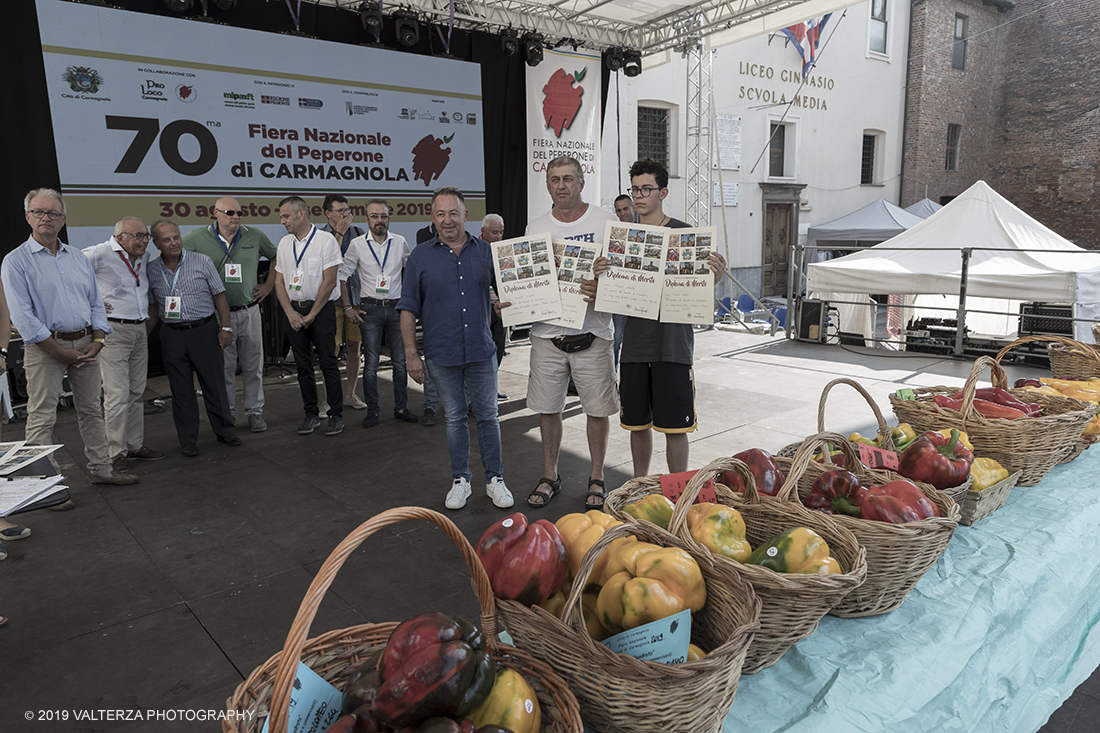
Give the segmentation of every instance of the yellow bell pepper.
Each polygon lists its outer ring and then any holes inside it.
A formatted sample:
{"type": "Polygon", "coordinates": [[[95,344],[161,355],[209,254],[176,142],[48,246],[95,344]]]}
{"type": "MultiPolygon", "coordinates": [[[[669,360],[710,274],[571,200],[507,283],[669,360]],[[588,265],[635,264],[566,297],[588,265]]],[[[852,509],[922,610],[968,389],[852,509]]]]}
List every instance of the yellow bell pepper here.
{"type": "Polygon", "coordinates": [[[1083,436],[1088,437],[1100,434],[1100,415],[1096,416],[1086,426],[1082,434],[1083,436]]]}
{"type": "MultiPolygon", "coordinates": [[[[611,635],[607,630],[603,628],[598,619],[597,602],[597,595],[593,593],[583,593],[581,598],[582,608],[582,616],[586,626],[586,630],[591,638],[596,641],[602,641],[611,635]]],[[[564,589],[555,594],[540,606],[556,617],[561,618],[564,610],[568,592],[564,589]]]]}
{"type": "Polygon", "coordinates": [[[1031,386],[1022,388],[1028,391],[1049,396],[1062,396],[1062,393],[1053,387],[1048,385],[1040,387],[1031,386]]]}
{"type": "Polygon", "coordinates": [[[971,486],[972,490],[980,492],[1006,479],[1010,475],[1008,470],[995,460],[990,458],[976,458],[971,467],[971,474],[973,481],[971,486]]]}
{"type": "MultiPolygon", "coordinates": [[[[962,431],[958,431],[958,442],[962,444],[972,452],[974,451],[974,445],[970,442],[968,434],[962,431]]],[[[937,432],[945,437],[949,443],[952,438],[952,429],[944,429],[937,432]]]]}
{"type": "Polygon", "coordinates": [[[851,443],[861,443],[874,446],[878,446],[878,439],[877,435],[874,439],[868,438],[857,432],[852,432],[848,437],[848,441],[851,443]]]}
{"type": "Polygon", "coordinates": [[[645,520],[667,530],[674,510],[674,504],[662,494],[650,494],[637,501],[623,507],[622,512],[638,520],[645,520]]]}
{"type": "Polygon", "coordinates": [[[496,680],[486,700],[476,709],[467,716],[479,728],[486,725],[495,725],[510,730],[514,733],[541,733],[541,710],[536,693],[524,677],[511,668],[500,668],[497,673],[496,680]]]}
{"type": "MultiPolygon", "coordinates": [[[[577,513],[564,515],[555,524],[565,543],[569,562],[570,578],[575,577],[585,554],[602,536],[609,528],[623,523],[610,515],[598,510],[591,510],[582,514],[577,513]]],[[[608,558],[617,548],[637,541],[635,537],[629,536],[615,540],[597,559],[589,579],[589,586],[600,584],[604,574],[603,570],[608,558]]]]}
{"type": "Polygon", "coordinates": [[[1081,389],[1100,390],[1100,378],[1093,378],[1089,380],[1067,380],[1043,377],[1039,380],[1042,384],[1051,386],[1060,391],[1064,389],[1081,389]]]}
{"type": "Polygon", "coordinates": [[[843,571],[838,561],[832,557],[826,540],[814,531],[804,527],[796,527],[782,533],[757,547],[745,563],[758,565],[780,573],[828,575],[829,574],[841,574],[843,571]]]}
{"type": "Polygon", "coordinates": [[[744,562],[752,552],[751,546],[745,537],[746,530],[743,518],[737,510],[732,507],[710,503],[698,503],[690,508],[687,517],[687,527],[693,539],[706,547],[713,553],[734,559],[739,562],[744,562]]]}
{"type": "Polygon", "coordinates": [[[699,565],[687,552],[678,548],[664,548],[648,543],[637,542],[622,547],[609,559],[606,571],[608,574],[597,600],[598,618],[603,627],[613,634],[664,618],[686,609],[698,612],[706,601],[706,588],[699,565]]]}
{"type": "Polygon", "coordinates": [[[1061,391],[1063,396],[1095,404],[1100,403],[1100,391],[1093,389],[1083,389],[1085,388],[1071,389],[1068,388],[1061,391]]]}
{"type": "Polygon", "coordinates": [[[695,661],[699,661],[707,656],[705,652],[699,647],[692,643],[689,643],[689,647],[686,661],[690,662],[695,661]]]}

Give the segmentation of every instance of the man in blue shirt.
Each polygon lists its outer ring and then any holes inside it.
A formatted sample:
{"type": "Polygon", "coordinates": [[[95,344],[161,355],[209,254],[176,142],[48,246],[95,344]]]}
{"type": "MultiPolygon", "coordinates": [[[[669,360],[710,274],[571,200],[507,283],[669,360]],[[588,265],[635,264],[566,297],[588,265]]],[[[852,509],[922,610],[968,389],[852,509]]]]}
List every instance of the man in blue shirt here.
{"type": "Polygon", "coordinates": [[[0,269],[13,323],[26,345],[24,363],[27,377],[28,413],[25,435],[27,442],[41,445],[54,444],[53,428],[64,376],[68,376],[93,484],[127,485],[138,482],[136,475],[114,471],[109,457],[101,400],[102,383],[98,356],[107,335],[112,333],[90,263],[78,250],[60,241],[58,234],[65,224],[65,205],[59,192],[45,188],[30,191],[24,201],[27,222],[33,230],[29,239],[6,256],[0,269]]]}
{"type": "Polygon", "coordinates": [[[433,225],[438,234],[412,251],[406,266],[402,295],[398,304],[409,376],[422,385],[427,368],[436,384],[446,416],[452,480],[445,504],[448,509],[462,509],[471,493],[470,450],[466,389],[477,421],[479,448],[486,481],[486,493],[497,507],[510,508],[515,501],[504,483],[501,441],[497,410],[497,373],[496,350],[489,328],[489,288],[493,279],[492,251],[488,243],[467,234],[464,229],[468,216],[461,190],[444,186],[434,192],[431,205],[433,225]],[[416,318],[422,319],[426,367],[416,347],[416,318]]]}
{"type": "Polygon", "coordinates": [[[161,350],[172,393],[173,418],[183,454],[189,458],[198,455],[199,414],[192,373],[198,376],[210,424],[219,442],[233,447],[242,445],[230,413],[228,394],[225,386],[223,350],[234,340],[230,312],[224,285],[211,258],[199,252],[184,250],[178,226],[170,220],[160,218],[150,226],[153,241],[160,252],[160,258],[152,262],[149,269],[150,298],[162,322],[161,350]]]}

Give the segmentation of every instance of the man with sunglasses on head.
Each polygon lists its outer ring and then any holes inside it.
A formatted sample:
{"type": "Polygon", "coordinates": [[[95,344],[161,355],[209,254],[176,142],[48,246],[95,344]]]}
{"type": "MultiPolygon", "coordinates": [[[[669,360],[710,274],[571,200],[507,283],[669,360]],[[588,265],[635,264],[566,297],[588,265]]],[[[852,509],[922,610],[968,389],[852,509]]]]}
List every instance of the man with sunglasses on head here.
{"type": "Polygon", "coordinates": [[[149,234],[143,222],[135,217],[124,217],[116,223],[113,236],[106,242],[81,250],[91,264],[113,331],[111,338],[106,340],[100,356],[103,390],[103,405],[109,454],[115,471],[126,472],[129,460],[161,460],[165,455],[144,445],[144,395],[148,370],[148,334],[151,329],[148,313],[149,263],[154,259],[149,249],[149,234]]]}
{"type": "MultiPolygon", "coordinates": [[[[341,345],[346,344],[346,388],[343,405],[358,410],[367,409],[367,404],[355,393],[361,365],[362,336],[358,322],[352,318],[352,310],[358,310],[360,303],[360,281],[358,273],[353,271],[346,281],[341,277],[339,285],[343,294],[345,286],[347,297],[342,296],[335,306],[336,316],[336,327],[335,350],[338,357],[341,345]]],[[[361,228],[352,224],[353,214],[346,197],[338,194],[330,194],[325,197],[322,208],[329,223],[320,229],[332,234],[340,245],[342,255],[346,259],[353,240],[366,234],[361,228]]],[[[326,402],[321,405],[320,411],[325,412],[328,406],[326,402]]]]}
{"type": "Polygon", "coordinates": [[[25,438],[28,443],[43,445],[55,444],[53,431],[63,378],[68,377],[93,484],[129,485],[139,481],[135,475],[114,471],[110,460],[101,404],[102,381],[98,356],[108,335],[112,333],[92,268],[87,258],[58,238],[66,222],[64,200],[56,190],[41,188],[30,191],[24,199],[25,218],[33,231],[26,241],[4,257],[0,271],[13,325],[24,340],[28,399],[25,438]]]}
{"type": "Polygon", "coordinates": [[[235,198],[225,195],[213,205],[215,223],[186,232],[182,239],[185,250],[201,253],[212,259],[225,287],[225,294],[229,304],[233,341],[223,351],[225,388],[227,392],[230,422],[235,423],[237,415],[236,400],[236,369],[241,367],[245,412],[251,432],[263,432],[268,428],[262,414],[265,402],[263,390],[263,334],[259,303],[272,292],[275,274],[270,271],[264,283],[258,284],[259,261],[262,256],[274,262],[277,250],[266,234],[255,228],[244,226],[240,218],[246,213],[235,198]]]}

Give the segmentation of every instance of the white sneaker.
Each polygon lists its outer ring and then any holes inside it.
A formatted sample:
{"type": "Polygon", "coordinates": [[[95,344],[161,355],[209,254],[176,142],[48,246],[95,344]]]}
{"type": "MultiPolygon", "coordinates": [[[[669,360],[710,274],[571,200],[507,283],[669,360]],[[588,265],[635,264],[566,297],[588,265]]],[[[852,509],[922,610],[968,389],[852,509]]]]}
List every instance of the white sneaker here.
{"type": "Polygon", "coordinates": [[[349,395],[345,395],[344,401],[344,405],[357,410],[367,409],[368,405],[356,394],[349,395]]]}
{"type": "Polygon", "coordinates": [[[463,508],[472,492],[470,482],[466,479],[462,477],[454,478],[453,484],[446,497],[445,506],[449,509],[455,510],[463,508]]]}
{"type": "Polygon", "coordinates": [[[318,410],[318,417],[323,418],[327,417],[329,409],[329,405],[326,400],[325,402],[320,403],[318,410]]]}
{"type": "Polygon", "coordinates": [[[491,479],[490,483],[486,485],[486,493],[492,500],[495,506],[499,508],[511,508],[514,504],[514,499],[512,494],[506,486],[502,477],[496,476],[491,479]]]}

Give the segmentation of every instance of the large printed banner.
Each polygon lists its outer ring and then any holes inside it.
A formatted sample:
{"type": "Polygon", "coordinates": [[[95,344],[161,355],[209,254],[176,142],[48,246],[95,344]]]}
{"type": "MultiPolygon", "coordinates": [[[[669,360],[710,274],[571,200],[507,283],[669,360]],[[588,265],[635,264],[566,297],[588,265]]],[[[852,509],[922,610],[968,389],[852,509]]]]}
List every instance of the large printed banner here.
{"type": "Polygon", "coordinates": [[[548,212],[553,203],[546,186],[546,163],[561,155],[571,155],[581,162],[585,178],[585,187],[581,198],[593,205],[599,206],[600,179],[599,174],[600,146],[601,58],[598,52],[584,51],[546,50],[541,65],[527,68],[528,192],[528,221],[548,212]]]}
{"type": "Polygon", "coordinates": [[[312,207],[314,223],[324,224],[321,203],[327,193],[344,193],[361,223],[367,197],[385,197],[393,208],[393,230],[415,242],[414,231],[429,220],[430,192],[442,185],[458,186],[467,195],[471,221],[484,216],[483,125],[479,67],[475,64],[249,30],[53,0],[36,0],[61,180],[67,203],[70,238],[80,247],[107,239],[116,220],[130,214],[148,222],[169,216],[185,229],[210,223],[214,201],[223,194],[235,195],[245,212],[244,223],[264,230],[275,242],[286,233],[278,223],[277,201],[290,194],[302,195],[312,207]]]}

